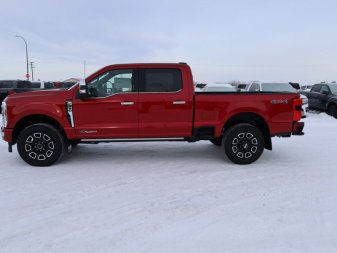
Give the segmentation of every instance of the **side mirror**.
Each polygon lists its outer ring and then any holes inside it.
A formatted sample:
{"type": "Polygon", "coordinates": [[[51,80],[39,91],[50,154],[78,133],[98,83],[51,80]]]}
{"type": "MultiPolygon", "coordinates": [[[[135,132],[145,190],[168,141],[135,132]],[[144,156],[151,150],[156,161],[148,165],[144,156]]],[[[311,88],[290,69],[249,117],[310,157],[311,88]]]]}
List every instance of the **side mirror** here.
{"type": "Polygon", "coordinates": [[[329,92],[327,91],[322,91],[321,94],[325,95],[329,95],[329,92]]]}
{"type": "Polygon", "coordinates": [[[81,79],[79,83],[79,98],[81,99],[86,98],[88,97],[87,90],[87,86],[85,80],[86,79],[81,79]]]}

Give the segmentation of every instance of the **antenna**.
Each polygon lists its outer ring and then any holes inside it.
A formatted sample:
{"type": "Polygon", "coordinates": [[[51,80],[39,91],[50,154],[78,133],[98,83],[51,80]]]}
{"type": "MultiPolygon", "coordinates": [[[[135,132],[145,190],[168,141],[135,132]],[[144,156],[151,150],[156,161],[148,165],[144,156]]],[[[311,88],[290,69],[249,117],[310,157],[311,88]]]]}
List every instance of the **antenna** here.
{"type": "Polygon", "coordinates": [[[87,77],[86,76],[86,60],[84,60],[84,77],[83,78],[87,77]]]}

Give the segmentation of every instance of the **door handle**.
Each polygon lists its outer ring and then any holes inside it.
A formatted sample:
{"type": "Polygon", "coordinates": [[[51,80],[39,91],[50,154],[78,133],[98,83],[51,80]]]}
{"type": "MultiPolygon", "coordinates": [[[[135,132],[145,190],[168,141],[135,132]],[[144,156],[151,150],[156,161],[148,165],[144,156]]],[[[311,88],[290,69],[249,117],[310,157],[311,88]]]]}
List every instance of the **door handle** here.
{"type": "Polygon", "coordinates": [[[186,104],[186,101],[173,101],[172,103],[175,105],[179,105],[186,104]]]}
{"type": "Polygon", "coordinates": [[[134,105],[134,102],[121,102],[121,105],[124,106],[129,106],[134,105]]]}

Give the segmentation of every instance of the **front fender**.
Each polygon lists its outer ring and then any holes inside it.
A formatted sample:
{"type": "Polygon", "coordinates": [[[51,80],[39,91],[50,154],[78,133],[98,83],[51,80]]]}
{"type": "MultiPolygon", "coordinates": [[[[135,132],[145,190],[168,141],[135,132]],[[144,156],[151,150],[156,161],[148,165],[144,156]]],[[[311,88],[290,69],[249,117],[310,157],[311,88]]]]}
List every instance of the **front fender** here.
{"type": "Polygon", "coordinates": [[[20,120],[29,116],[36,115],[44,115],[52,118],[58,122],[62,125],[65,125],[63,124],[66,118],[65,111],[65,109],[61,108],[61,106],[55,104],[51,104],[41,103],[35,102],[37,103],[22,104],[14,106],[11,108],[9,105],[8,110],[8,116],[9,120],[8,124],[8,128],[14,128],[15,126],[20,120]]]}

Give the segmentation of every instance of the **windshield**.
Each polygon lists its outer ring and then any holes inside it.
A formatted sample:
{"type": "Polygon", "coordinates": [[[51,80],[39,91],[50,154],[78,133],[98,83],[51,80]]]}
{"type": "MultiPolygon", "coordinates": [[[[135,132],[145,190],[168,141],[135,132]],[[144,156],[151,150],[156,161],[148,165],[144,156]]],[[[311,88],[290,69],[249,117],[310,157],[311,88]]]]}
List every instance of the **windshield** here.
{"type": "Polygon", "coordinates": [[[286,83],[262,83],[262,91],[267,92],[292,92],[292,93],[296,92],[295,90],[290,84],[286,83]]]}
{"type": "Polygon", "coordinates": [[[337,95],[337,84],[330,84],[329,87],[332,93],[336,93],[337,95]]]}

